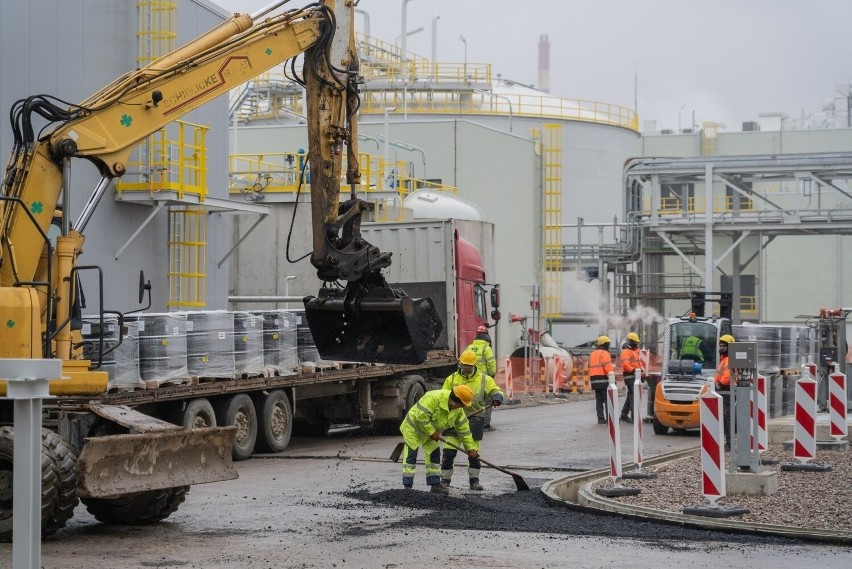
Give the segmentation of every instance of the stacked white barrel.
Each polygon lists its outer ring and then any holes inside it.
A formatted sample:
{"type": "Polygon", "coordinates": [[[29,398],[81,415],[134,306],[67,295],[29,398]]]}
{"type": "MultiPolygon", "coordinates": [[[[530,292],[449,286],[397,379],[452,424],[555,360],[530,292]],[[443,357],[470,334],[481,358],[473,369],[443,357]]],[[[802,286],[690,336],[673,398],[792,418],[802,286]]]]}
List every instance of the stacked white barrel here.
{"type": "Polygon", "coordinates": [[[839,372],[839,366],[835,363],[835,369],[833,373],[829,375],[829,406],[830,424],[829,435],[839,442],[848,435],[846,393],[846,383],[847,379],[845,374],[839,372]]]}
{"type": "Polygon", "coordinates": [[[702,493],[712,505],[721,497],[726,496],[726,483],[724,463],[724,421],[722,397],[716,393],[711,383],[711,385],[707,392],[700,397],[701,455],[702,481],[702,493]]]}

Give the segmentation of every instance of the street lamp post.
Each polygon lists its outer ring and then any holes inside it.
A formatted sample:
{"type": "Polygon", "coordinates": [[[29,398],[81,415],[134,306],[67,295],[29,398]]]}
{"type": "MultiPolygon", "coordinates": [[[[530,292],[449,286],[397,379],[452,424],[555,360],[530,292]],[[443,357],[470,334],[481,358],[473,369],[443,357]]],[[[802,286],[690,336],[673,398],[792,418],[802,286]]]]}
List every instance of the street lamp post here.
{"type": "Polygon", "coordinates": [[[407,4],[413,0],[403,0],[402,11],[402,18],[401,41],[401,47],[400,60],[405,61],[407,57],[406,47],[407,29],[407,4]]]}
{"type": "Polygon", "coordinates": [[[431,54],[433,69],[433,77],[437,79],[437,22],[440,18],[440,15],[434,14],[432,20],[432,49],[431,54]]]}
{"type": "Polygon", "coordinates": [[[679,110],[679,115],[678,130],[678,134],[682,134],[682,128],[681,115],[682,111],[685,107],[685,105],[682,105],[679,110]]]}

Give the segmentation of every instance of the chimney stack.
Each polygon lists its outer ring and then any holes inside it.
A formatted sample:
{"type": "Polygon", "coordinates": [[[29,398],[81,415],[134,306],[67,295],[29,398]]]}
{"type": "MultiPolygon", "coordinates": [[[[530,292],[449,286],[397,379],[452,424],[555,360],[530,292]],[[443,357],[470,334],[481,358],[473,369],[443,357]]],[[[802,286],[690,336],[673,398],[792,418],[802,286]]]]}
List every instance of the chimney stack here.
{"type": "Polygon", "coordinates": [[[547,35],[541,35],[538,47],[538,88],[542,91],[549,93],[550,91],[549,81],[550,75],[550,43],[547,35]]]}

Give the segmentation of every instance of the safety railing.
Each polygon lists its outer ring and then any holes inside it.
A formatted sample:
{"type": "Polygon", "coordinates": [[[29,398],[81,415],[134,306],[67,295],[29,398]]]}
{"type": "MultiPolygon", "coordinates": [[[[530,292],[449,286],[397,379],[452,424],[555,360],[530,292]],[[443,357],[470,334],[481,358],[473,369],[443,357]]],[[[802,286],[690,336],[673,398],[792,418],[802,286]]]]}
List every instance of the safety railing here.
{"type": "Polygon", "coordinates": [[[138,161],[128,161],[127,173],[116,183],[116,191],[118,195],[129,192],[146,192],[152,195],[167,190],[176,192],[178,200],[184,198],[185,194],[192,194],[202,201],[206,197],[207,157],[206,135],[209,127],[182,121],[175,121],[151,135],[147,146],[150,150],[150,157],[142,155],[138,161]],[[176,134],[170,135],[170,130],[176,134]]]}
{"type": "MultiPolygon", "coordinates": [[[[683,199],[676,196],[661,197],[659,201],[660,206],[657,211],[659,215],[704,214],[706,210],[704,196],[689,196],[686,201],[686,207],[684,207],[683,199]]],[[[740,196],[728,195],[724,196],[713,196],[713,213],[728,213],[737,211],[745,213],[759,211],[755,208],[753,200],[745,199],[740,196]],[[738,209],[735,200],[740,200],[738,209]]],[[[646,196],[644,201],[643,216],[652,214],[650,196],[646,196]]]]}
{"type": "MultiPolygon", "coordinates": [[[[259,200],[259,194],[296,193],[299,187],[299,180],[304,168],[304,179],[301,191],[309,194],[311,178],[306,153],[266,153],[262,154],[234,154],[229,157],[229,194],[244,194],[249,201],[259,200]]],[[[361,182],[355,190],[366,201],[378,204],[377,217],[383,220],[399,219],[402,214],[402,202],[411,192],[422,189],[457,194],[458,187],[416,178],[410,175],[410,164],[402,161],[385,161],[383,157],[359,153],[359,168],[361,175],[361,182]]],[[[348,194],[350,189],[348,184],[341,182],[341,194],[348,194]]],[[[346,162],[344,158],[342,171],[346,171],[346,162]]]]}

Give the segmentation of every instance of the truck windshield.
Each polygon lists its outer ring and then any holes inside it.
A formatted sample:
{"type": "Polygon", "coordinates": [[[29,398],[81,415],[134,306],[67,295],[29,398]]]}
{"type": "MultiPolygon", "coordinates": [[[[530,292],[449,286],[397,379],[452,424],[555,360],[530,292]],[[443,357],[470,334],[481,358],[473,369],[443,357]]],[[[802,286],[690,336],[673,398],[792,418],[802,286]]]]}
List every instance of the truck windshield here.
{"type": "Polygon", "coordinates": [[[715,369],[717,357],[716,340],[717,329],[713,324],[701,322],[682,322],[671,325],[671,342],[672,350],[669,359],[689,359],[700,362],[705,370],[715,369]]]}

